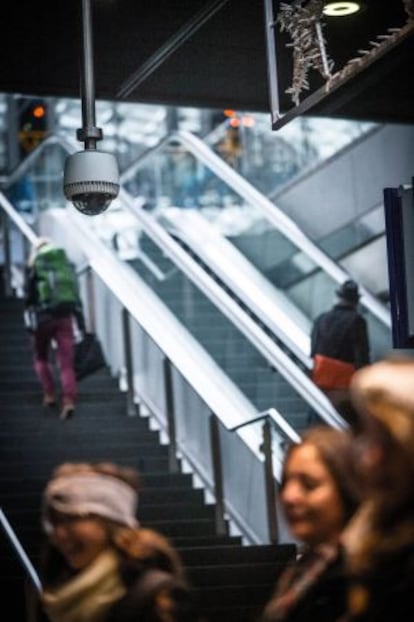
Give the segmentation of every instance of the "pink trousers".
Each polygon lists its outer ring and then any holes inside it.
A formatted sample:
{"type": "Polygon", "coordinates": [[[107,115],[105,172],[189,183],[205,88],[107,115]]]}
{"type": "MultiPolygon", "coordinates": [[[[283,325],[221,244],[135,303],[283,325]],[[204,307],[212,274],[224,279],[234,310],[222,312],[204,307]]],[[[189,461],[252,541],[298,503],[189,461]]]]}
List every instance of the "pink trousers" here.
{"type": "Polygon", "coordinates": [[[53,369],[51,361],[51,353],[52,339],[56,344],[56,360],[58,365],[62,392],[62,399],[63,405],[70,404],[75,404],[77,396],[77,386],[74,368],[74,344],[72,320],[70,317],[54,318],[41,323],[33,335],[32,339],[34,366],[35,371],[40,382],[44,393],[51,394],[56,394],[53,369]]]}

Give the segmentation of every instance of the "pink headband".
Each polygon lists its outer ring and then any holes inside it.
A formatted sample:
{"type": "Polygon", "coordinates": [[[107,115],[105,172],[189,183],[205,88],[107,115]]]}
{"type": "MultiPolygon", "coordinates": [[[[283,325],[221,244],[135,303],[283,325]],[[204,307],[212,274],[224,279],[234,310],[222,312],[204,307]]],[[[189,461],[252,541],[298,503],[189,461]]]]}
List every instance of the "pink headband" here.
{"type": "Polygon", "coordinates": [[[50,481],[44,493],[44,505],[45,509],[43,523],[46,530],[50,529],[50,524],[47,518],[47,513],[49,509],[72,516],[83,516],[94,515],[106,518],[132,528],[137,527],[139,524],[135,517],[138,500],[136,492],[127,484],[111,476],[97,473],[84,473],[86,474],[60,476],[50,481]]]}

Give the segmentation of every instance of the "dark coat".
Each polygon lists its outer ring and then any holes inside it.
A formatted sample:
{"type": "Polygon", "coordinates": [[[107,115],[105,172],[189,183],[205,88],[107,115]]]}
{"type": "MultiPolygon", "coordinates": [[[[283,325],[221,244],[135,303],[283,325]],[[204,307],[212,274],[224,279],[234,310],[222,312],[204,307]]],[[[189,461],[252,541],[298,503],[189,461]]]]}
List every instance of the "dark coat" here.
{"type": "Polygon", "coordinates": [[[359,368],[369,364],[370,360],[368,334],[366,321],[354,306],[344,303],[338,303],[330,310],[321,314],[314,323],[311,335],[311,357],[318,354],[341,360],[354,365],[359,368]]]}
{"type": "Polygon", "coordinates": [[[346,622],[408,622],[414,620],[414,544],[403,547],[399,550],[395,550],[389,555],[383,557],[377,564],[374,572],[363,581],[357,582],[350,592],[351,610],[354,599],[356,607],[361,603],[366,605],[359,614],[355,611],[346,618],[346,622]]]}
{"type": "Polygon", "coordinates": [[[293,587],[292,596],[294,604],[290,606],[289,610],[282,618],[272,615],[272,611],[268,608],[260,622],[337,622],[346,611],[347,595],[347,582],[345,578],[343,556],[341,551],[336,558],[328,564],[322,573],[315,580],[307,568],[302,572],[300,559],[297,563],[296,575],[306,586],[304,591],[299,597],[295,597],[295,588],[293,587]]]}
{"type": "Polygon", "coordinates": [[[142,567],[140,563],[128,562],[121,565],[121,570],[127,591],[124,597],[114,604],[104,622],[164,622],[166,616],[161,613],[157,604],[157,598],[161,592],[168,597],[171,608],[167,617],[172,622],[197,622],[193,600],[193,596],[191,588],[177,577],[170,573],[155,567],[142,567]]]}

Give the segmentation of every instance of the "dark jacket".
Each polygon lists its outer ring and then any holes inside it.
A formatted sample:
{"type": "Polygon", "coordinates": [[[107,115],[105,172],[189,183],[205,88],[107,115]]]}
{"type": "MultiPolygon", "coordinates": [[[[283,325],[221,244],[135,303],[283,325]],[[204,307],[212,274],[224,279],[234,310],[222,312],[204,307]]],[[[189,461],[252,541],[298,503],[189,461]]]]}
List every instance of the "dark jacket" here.
{"type": "Polygon", "coordinates": [[[321,314],[314,323],[311,335],[311,357],[319,354],[353,364],[357,369],[370,363],[368,334],[366,321],[354,306],[344,303],[338,303],[330,310],[321,314]]]}
{"type": "MultiPolygon", "coordinates": [[[[294,586],[297,579],[293,580],[291,593],[289,597],[289,610],[283,615],[272,612],[271,600],[259,622],[337,622],[346,610],[347,594],[347,584],[344,571],[343,555],[341,550],[334,560],[329,563],[321,574],[315,578],[311,569],[308,568],[306,556],[296,563],[295,573],[300,583],[300,589],[304,591],[299,596],[294,586]]],[[[275,603],[278,596],[275,594],[275,603]]]]}
{"type": "Polygon", "coordinates": [[[363,580],[354,584],[350,592],[350,602],[351,614],[345,618],[345,622],[408,622],[414,619],[414,543],[393,551],[390,555],[382,558],[377,564],[374,572],[363,580]],[[362,610],[358,613],[357,611],[361,606],[362,610]]]}
{"type": "Polygon", "coordinates": [[[188,585],[172,574],[158,568],[144,568],[139,564],[129,562],[122,565],[121,570],[127,591],[124,597],[114,604],[104,622],[162,622],[166,619],[176,622],[197,622],[191,589],[188,585]],[[169,615],[165,618],[166,613],[161,613],[157,604],[157,598],[163,593],[163,600],[167,597],[169,601],[168,609],[169,615]]]}

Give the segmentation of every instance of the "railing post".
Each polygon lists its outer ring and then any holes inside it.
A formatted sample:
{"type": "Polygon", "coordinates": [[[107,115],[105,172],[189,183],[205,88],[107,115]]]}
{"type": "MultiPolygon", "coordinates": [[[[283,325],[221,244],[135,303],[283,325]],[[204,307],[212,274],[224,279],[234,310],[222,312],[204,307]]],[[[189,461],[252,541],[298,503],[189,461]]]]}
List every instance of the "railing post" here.
{"type": "Polygon", "coordinates": [[[122,315],[123,339],[124,359],[126,372],[127,388],[127,415],[132,416],[136,415],[137,411],[134,399],[134,382],[133,363],[131,341],[130,319],[129,314],[126,308],[122,308],[122,315]]]}
{"type": "Polygon", "coordinates": [[[26,610],[26,622],[36,622],[37,620],[38,598],[39,600],[38,594],[34,590],[32,585],[25,579],[24,586],[24,590],[26,610]]]}
{"type": "Polygon", "coordinates": [[[167,431],[169,439],[168,454],[170,471],[174,473],[179,472],[179,466],[177,456],[176,428],[175,421],[175,411],[171,363],[167,357],[164,357],[163,362],[163,372],[164,378],[165,398],[167,425],[167,431]]]}
{"type": "Polygon", "coordinates": [[[22,237],[23,251],[23,257],[24,265],[23,267],[24,269],[27,265],[30,253],[31,245],[28,239],[23,235],[22,237]]]}
{"type": "Polygon", "coordinates": [[[10,231],[9,220],[5,213],[3,215],[2,222],[3,236],[4,258],[4,271],[3,275],[4,283],[4,293],[6,298],[10,298],[12,295],[12,289],[11,282],[12,278],[11,267],[11,259],[10,236],[10,231]]]}
{"type": "Polygon", "coordinates": [[[269,539],[271,543],[278,543],[279,538],[278,531],[276,504],[275,483],[273,469],[272,442],[272,433],[270,419],[267,417],[263,425],[263,443],[262,450],[264,454],[264,467],[265,485],[267,512],[268,521],[269,539]]]}
{"type": "Polygon", "coordinates": [[[88,305],[88,314],[87,329],[92,332],[95,332],[96,328],[95,305],[95,299],[93,278],[93,274],[90,266],[88,266],[86,274],[87,303],[88,305]]]}
{"type": "Polygon", "coordinates": [[[216,535],[227,535],[227,528],[224,516],[225,507],[224,498],[223,472],[218,419],[214,413],[210,413],[210,432],[211,450],[213,474],[214,479],[215,507],[215,517],[216,535]]]}

